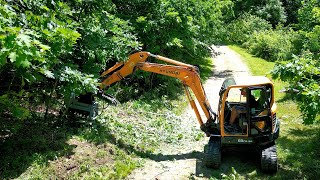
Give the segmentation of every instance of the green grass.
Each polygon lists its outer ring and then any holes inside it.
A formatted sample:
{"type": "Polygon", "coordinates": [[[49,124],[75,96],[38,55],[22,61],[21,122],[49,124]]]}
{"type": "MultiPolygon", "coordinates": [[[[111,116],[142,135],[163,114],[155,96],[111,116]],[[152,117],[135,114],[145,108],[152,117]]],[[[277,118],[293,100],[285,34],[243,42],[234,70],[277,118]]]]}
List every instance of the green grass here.
{"type": "MultiPolygon", "coordinates": [[[[317,179],[320,175],[320,158],[318,154],[320,151],[320,125],[304,125],[302,120],[301,113],[296,104],[292,99],[290,94],[280,93],[279,91],[288,85],[284,82],[277,80],[273,80],[275,87],[275,96],[277,103],[277,116],[281,119],[280,137],[276,142],[277,144],[280,167],[278,173],[272,176],[267,176],[262,174],[256,173],[251,174],[247,172],[240,174],[243,179],[247,178],[254,179],[317,179]]],[[[266,75],[271,78],[269,72],[271,71],[275,64],[274,62],[269,62],[263,59],[255,57],[247,52],[246,50],[236,46],[228,46],[232,49],[239,53],[246,64],[247,64],[253,75],[266,75]]]]}
{"type": "Polygon", "coordinates": [[[7,135],[1,130],[0,147],[1,156],[0,163],[0,179],[60,179],[64,178],[69,179],[93,179],[100,178],[117,179],[127,176],[133,169],[140,164],[135,159],[123,149],[112,143],[112,135],[100,123],[96,122],[77,123],[61,117],[50,116],[47,120],[40,117],[36,117],[25,122],[2,118],[0,121],[2,128],[6,128],[7,135]],[[101,143],[95,141],[89,138],[100,131],[103,137],[99,137],[101,143]],[[101,130],[106,130],[103,135],[101,130]]]}
{"type": "Polygon", "coordinates": [[[246,63],[250,70],[253,75],[260,75],[264,76],[269,74],[269,73],[273,68],[275,64],[274,62],[268,62],[263,59],[256,57],[250,54],[246,51],[238,46],[229,46],[232,50],[236,51],[241,56],[243,61],[246,63]]]}

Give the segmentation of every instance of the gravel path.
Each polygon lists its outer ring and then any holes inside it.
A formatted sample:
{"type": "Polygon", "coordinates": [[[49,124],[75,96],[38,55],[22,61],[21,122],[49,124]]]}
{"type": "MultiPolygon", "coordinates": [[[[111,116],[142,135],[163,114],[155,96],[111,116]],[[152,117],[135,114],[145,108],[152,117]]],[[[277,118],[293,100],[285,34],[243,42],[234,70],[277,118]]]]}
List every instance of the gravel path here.
{"type": "MultiPolygon", "coordinates": [[[[177,145],[164,146],[156,158],[146,159],[146,162],[143,168],[137,169],[128,177],[128,179],[147,180],[163,180],[200,179],[209,179],[214,172],[214,170],[206,168],[202,163],[203,151],[203,146],[208,143],[208,138],[203,138],[199,142],[188,138],[181,143],[177,145]]],[[[218,103],[218,93],[223,80],[228,77],[237,76],[249,76],[249,71],[245,64],[243,63],[238,54],[231,50],[226,46],[221,46],[217,47],[213,46],[214,51],[218,54],[214,59],[213,74],[206,82],[204,85],[205,90],[210,103],[214,111],[216,111],[218,103]]],[[[185,129],[192,131],[200,129],[193,111],[189,105],[182,117],[182,119],[187,123],[184,123],[185,129]]]]}

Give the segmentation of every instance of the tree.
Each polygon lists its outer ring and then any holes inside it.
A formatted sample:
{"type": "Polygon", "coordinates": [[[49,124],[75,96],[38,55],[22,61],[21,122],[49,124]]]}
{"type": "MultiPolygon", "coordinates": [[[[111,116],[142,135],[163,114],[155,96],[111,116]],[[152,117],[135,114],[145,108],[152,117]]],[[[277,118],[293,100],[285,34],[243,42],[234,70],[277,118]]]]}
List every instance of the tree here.
{"type": "Polygon", "coordinates": [[[300,54],[296,56],[295,54],[292,59],[285,62],[281,62],[276,65],[273,71],[273,76],[276,78],[280,78],[281,80],[289,82],[291,88],[299,89],[299,92],[296,96],[298,103],[300,109],[304,116],[304,123],[309,124],[314,123],[316,118],[320,113],[320,88],[319,84],[320,80],[320,63],[319,59],[320,39],[320,2],[316,0],[305,0],[307,1],[302,1],[302,5],[298,12],[299,16],[298,20],[299,20],[298,26],[300,29],[298,32],[300,36],[295,44],[296,48],[300,50],[300,54]]]}
{"type": "Polygon", "coordinates": [[[100,71],[111,65],[116,61],[125,60],[130,52],[138,50],[142,45],[142,49],[180,59],[198,59],[208,53],[207,43],[211,42],[218,26],[221,26],[221,21],[224,13],[228,13],[232,4],[230,0],[204,0],[200,1],[188,0],[158,0],[154,1],[140,0],[124,1],[112,0],[72,0],[68,1],[56,0],[26,0],[22,1],[0,0],[1,5],[0,10],[0,94],[0,113],[22,118],[26,118],[30,113],[31,105],[36,106],[45,102],[47,109],[52,102],[58,102],[65,98],[67,99],[71,92],[78,94],[97,91],[97,81],[100,71]]]}
{"type": "Polygon", "coordinates": [[[267,0],[265,5],[260,7],[257,11],[257,15],[270,22],[273,26],[274,27],[280,23],[282,24],[282,23],[286,22],[287,15],[286,14],[282,5],[282,2],[279,0],[267,0]]]}
{"type": "Polygon", "coordinates": [[[0,0],[0,45],[1,49],[0,54],[0,80],[1,84],[0,99],[0,113],[10,114],[19,118],[26,118],[29,114],[30,103],[35,106],[44,102],[48,108],[53,97],[60,99],[69,95],[72,91],[78,94],[85,92],[96,92],[98,72],[102,69],[106,67],[108,61],[112,59],[119,60],[125,60],[129,51],[138,48],[139,44],[132,32],[132,28],[129,23],[116,17],[111,14],[113,5],[110,1],[106,0],[100,1],[86,1],[82,0],[65,2],[57,0],[51,1],[36,0],[30,1],[10,1],[0,0]]]}
{"type": "Polygon", "coordinates": [[[217,29],[221,25],[224,13],[228,13],[228,7],[232,5],[231,1],[227,0],[203,0],[199,1],[189,0],[159,0],[155,1],[141,0],[135,0],[128,2],[117,0],[113,0],[113,2],[116,6],[117,10],[117,16],[132,23],[139,38],[138,40],[143,43],[143,49],[156,53],[166,55],[171,57],[185,60],[187,55],[188,56],[193,58],[201,56],[205,56],[205,52],[207,52],[206,44],[212,42],[212,38],[217,29]]]}
{"type": "Polygon", "coordinates": [[[316,0],[305,0],[301,1],[302,6],[301,7],[298,11],[299,29],[306,31],[311,31],[315,26],[320,25],[320,2],[316,0]]]}
{"type": "Polygon", "coordinates": [[[287,22],[286,20],[285,25],[293,25],[298,23],[298,11],[300,8],[302,4],[301,5],[301,0],[281,0],[282,3],[287,16],[287,22]]]}
{"type": "Polygon", "coordinates": [[[245,13],[248,13],[253,15],[257,15],[257,16],[270,22],[273,26],[274,27],[280,23],[284,23],[286,20],[286,15],[285,10],[280,0],[261,0],[263,1],[257,0],[237,0],[236,2],[235,0],[235,5],[234,9],[237,16],[235,17],[238,17],[245,13]]]}

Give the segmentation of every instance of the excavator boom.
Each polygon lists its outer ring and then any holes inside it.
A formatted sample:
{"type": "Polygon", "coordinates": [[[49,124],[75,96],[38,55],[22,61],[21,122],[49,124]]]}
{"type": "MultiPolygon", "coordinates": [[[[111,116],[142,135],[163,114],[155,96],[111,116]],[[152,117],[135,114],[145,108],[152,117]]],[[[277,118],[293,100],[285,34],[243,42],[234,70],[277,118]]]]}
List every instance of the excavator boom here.
{"type": "Polygon", "coordinates": [[[200,77],[198,68],[192,65],[180,62],[172,59],[157,55],[154,55],[148,52],[139,52],[129,56],[129,58],[126,62],[118,63],[104,72],[103,72],[101,76],[106,78],[101,82],[100,89],[108,88],[111,85],[123,79],[137,70],[141,70],[154,73],[172,77],[180,79],[184,87],[187,96],[192,108],[195,112],[196,116],[201,128],[208,136],[214,132],[218,132],[212,129],[213,125],[216,119],[216,114],[212,110],[202,85],[200,77]],[[200,105],[207,119],[206,123],[203,122],[196,104],[192,97],[190,93],[189,88],[191,89],[200,105]],[[165,62],[173,65],[153,63],[147,62],[148,57],[152,57],[165,62]]]}

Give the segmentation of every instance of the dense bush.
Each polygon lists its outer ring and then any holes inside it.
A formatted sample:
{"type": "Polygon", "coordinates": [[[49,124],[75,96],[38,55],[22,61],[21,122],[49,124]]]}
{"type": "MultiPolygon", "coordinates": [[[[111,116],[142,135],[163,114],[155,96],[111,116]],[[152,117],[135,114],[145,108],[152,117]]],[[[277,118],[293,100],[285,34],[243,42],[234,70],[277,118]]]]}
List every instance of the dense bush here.
{"type": "Polygon", "coordinates": [[[140,49],[187,61],[192,59],[195,64],[208,53],[207,46],[212,40],[212,34],[216,33],[215,28],[221,25],[224,13],[228,13],[232,4],[230,0],[199,1],[187,0],[180,1],[174,0],[160,0],[156,1],[138,0],[127,1],[93,0],[72,0],[68,1],[54,0],[30,0],[22,1],[0,0],[0,90],[0,114],[14,115],[15,117],[26,118],[29,114],[30,105],[36,106],[44,103],[47,110],[51,103],[68,97],[72,91],[78,94],[86,92],[95,92],[97,88],[97,79],[101,70],[113,65],[115,61],[126,60],[128,54],[135,50],[140,49]]]}
{"type": "Polygon", "coordinates": [[[298,11],[302,4],[301,5],[301,0],[281,0],[282,4],[283,4],[284,10],[287,16],[287,22],[286,20],[285,25],[290,25],[298,23],[298,11]]]}
{"type": "Polygon", "coordinates": [[[96,91],[98,72],[100,69],[106,66],[106,62],[111,59],[125,59],[128,52],[138,47],[138,44],[134,35],[130,32],[132,29],[127,22],[116,17],[107,11],[112,11],[112,3],[108,1],[68,1],[68,3],[61,1],[44,1],[40,0],[30,1],[10,1],[0,0],[0,45],[1,49],[0,54],[0,96],[1,100],[0,107],[0,113],[12,114],[16,117],[25,118],[28,116],[29,101],[33,105],[41,104],[45,103],[47,107],[54,97],[58,97],[68,96],[72,90],[78,94],[87,91],[92,92],[96,91]]]}
{"type": "MultiPolygon", "coordinates": [[[[156,1],[142,0],[133,0],[129,1],[115,0],[113,2],[116,8],[116,16],[122,19],[129,21],[131,26],[133,26],[139,42],[141,42],[141,49],[147,51],[165,56],[192,64],[201,64],[202,58],[209,56],[208,46],[213,40],[213,35],[216,31],[217,27],[221,26],[224,14],[228,13],[229,7],[232,5],[230,0],[222,1],[214,0],[216,1],[170,0],[160,0],[156,1]]],[[[182,90],[177,90],[180,86],[180,82],[173,78],[142,72],[135,72],[134,78],[130,80],[131,87],[126,88],[126,92],[122,92],[120,99],[129,99],[142,97],[146,91],[152,91],[159,96],[163,95],[172,97],[182,90]]]]}
{"type": "Polygon", "coordinates": [[[299,29],[306,31],[312,31],[312,30],[315,26],[320,25],[320,2],[317,0],[302,0],[301,2],[302,6],[301,7],[298,11],[298,22],[300,22],[296,25],[300,28],[299,29]]]}
{"type": "Polygon", "coordinates": [[[252,54],[256,55],[270,61],[283,60],[291,59],[292,55],[293,51],[294,53],[293,41],[295,38],[295,33],[292,31],[284,29],[278,29],[276,30],[269,30],[257,32],[254,32],[249,40],[245,43],[244,44],[249,50],[252,54]]]}
{"type": "Polygon", "coordinates": [[[311,31],[305,31],[301,30],[297,32],[298,38],[296,38],[294,42],[295,48],[297,50],[297,54],[300,54],[305,51],[309,51],[318,57],[319,57],[320,41],[320,25],[316,25],[311,31]]]}
{"type": "Polygon", "coordinates": [[[294,56],[293,59],[286,62],[279,62],[275,67],[272,73],[274,78],[280,78],[281,80],[289,82],[290,88],[298,90],[298,94],[295,94],[300,109],[304,116],[304,123],[309,124],[314,123],[317,115],[320,115],[320,63],[319,59],[315,59],[312,53],[305,52],[300,56],[294,56]]]}
{"type": "Polygon", "coordinates": [[[131,22],[134,27],[140,41],[143,45],[143,49],[159,54],[165,55],[174,58],[184,61],[188,61],[188,58],[192,59],[206,56],[207,50],[207,46],[205,45],[212,43],[213,34],[216,33],[216,28],[222,25],[223,15],[229,12],[229,7],[233,4],[228,0],[221,1],[219,0],[210,1],[204,0],[199,1],[187,0],[160,0],[156,1],[142,0],[125,1],[119,0],[115,0],[114,2],[117,8],[118,16],[131,22]]]}
{"type": "Polygon", "coordinates": [[[244,14],[244,13],[248,13],[259,17],[266,20],[275,27],[279,24],[286,22],[286,18],[287,18],[285,9],[281,0],[236,0],[238,1],[234,1],[234,11],[236,18],[244,14]]]}
{"type": "Polygon", "coordinates": [[[296,96],[300,109],[304,116],[304,123],[309,124],[315,122],[315,118],[320,114],[320,85],[320,62],[319,58],[320,42],[320,2],[316,0],[307,1],[303,0],[301,7],[298,12],[298,22],[297,27],[299,28],[298,37],[294,42],[295,48],[297,52],[298,56],[294,56],[294,58],[288,61],[277,63],[273,72],[274,77],[280,78],[282,80],[289,82],[291,87],[299,90],[299,92],[296,96]]]}
{"type": "Polygon", "coordinates": [[[245,14],[228,24],[226,31],[225,40],[229,42],[237,43],[238,44],[242,44],[246,42],[252,38],[252,34],[256,32],[258,32],[272,29],[272,28],[271,24],[267,21],[263,19],[253,15],[249,14],[245,14]]]}
{"type": "Polygon", "coordinates": [[[285,14],[285,10],[282,4],[281,0],[265,0],[266,5],[259,7],[256,11],[258,16],[268,21],[275,27],[280,24],[282,24],[285,22],[286,22],[287,15],[285,14]]]}

